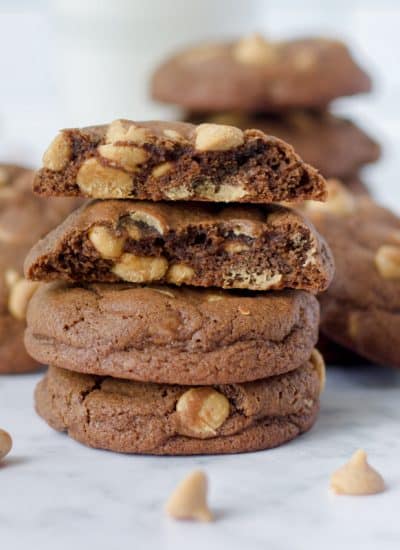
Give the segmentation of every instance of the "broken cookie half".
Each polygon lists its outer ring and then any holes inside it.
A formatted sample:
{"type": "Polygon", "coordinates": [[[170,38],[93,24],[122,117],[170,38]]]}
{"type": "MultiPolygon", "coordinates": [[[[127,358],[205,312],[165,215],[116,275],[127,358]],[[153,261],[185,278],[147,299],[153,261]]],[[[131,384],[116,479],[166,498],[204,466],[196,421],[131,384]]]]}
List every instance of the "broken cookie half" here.
{"type": "Polygon", "coordinates": [[[275,205],[262,207],[180,204],[115,201],[93,201],[72,214],[63,224],[34,246],[26,260],[25,271],[28,278],[41,281],[62,280],[72,282],[128,282],[135,283],[166,282],[176,285],[187,284],[195,286],[261,290],[291,288],[317,293],[327,288],[333,275],[333,260],[327,245],[310,223],[297,212],[275,205]]]}
{"type": "Polygon", "coordinates": [[[117,120],[110,124],[77,129],[62,130],[50,145],[43,157],[43,167],[35,178],[34,188],[37,193],[48,196],[61,195],[108,199],[132,198],[142,200],[192,201],[261,203],[285,201],[325,200],[325,181],[316,169],[305,163],[286,142],[257,130],[242,130],[233,126],[207,123],[196,125],[179,122],[135,122],[127,120],[117,120]]]}

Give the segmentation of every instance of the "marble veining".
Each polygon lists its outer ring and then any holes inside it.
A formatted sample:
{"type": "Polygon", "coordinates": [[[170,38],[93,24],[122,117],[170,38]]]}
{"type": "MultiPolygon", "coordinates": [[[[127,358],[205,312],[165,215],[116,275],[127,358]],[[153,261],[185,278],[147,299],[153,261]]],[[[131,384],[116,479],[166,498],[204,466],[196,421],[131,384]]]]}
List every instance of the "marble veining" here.
{"type": "Polygon", "coordinates": [[[33,411],[32,394],[39,375],[0,378],[0,425],[10,431],[14,439],[13,451],[0,468],[0,546],[12,550],[32,548],[67,550],[89,547],[98,550],[128,547],[139,549],[238,549],[270,550],[360,548],[394,550],[399,548],[400,532],[398,513],[400,478],[400,413],[399,406],[400,372],[379,367],[347,368],[330,368],[319,422],[311,432],[283,447],[270,451],[232,456],[164,458],[120,455],[89,449],[50,429],[33,411]],[[164,502],[177,482],[192,468],[204,468],[210,478],[210,504],[218,518],[214,524],[199,524],[169,520],[163,513],[164,502]],[[364,447],[369,454],[371,462],[384,476],[388,486],[386,493],[370,497],[336,497],[327,491],[330,473],[345,461],[357,447],[364,447]]]}

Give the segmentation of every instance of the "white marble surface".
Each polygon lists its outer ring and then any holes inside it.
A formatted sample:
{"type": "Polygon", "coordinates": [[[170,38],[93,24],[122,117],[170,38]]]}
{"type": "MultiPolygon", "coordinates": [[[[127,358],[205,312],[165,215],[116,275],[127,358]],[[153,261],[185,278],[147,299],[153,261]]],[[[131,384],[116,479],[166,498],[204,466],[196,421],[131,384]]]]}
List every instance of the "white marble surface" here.
{"type": "Polygon", "coordinates": [[[119,455],[87,448],[52,430],[32,412],[32,391],[40,375],[0,378],[0,424],[14,436],[14,449],[0,468],[0,547],[15,550],[31,548],[66,550],[86,548],[118,550],[122,548],[191,550],[208,549],[331,550],[335,549],[392,550],[399,549],[400,531],[398,516],[400,480],[400,372],[376,367],[346,369],[330,368],[319,421],[312,431],[286,446],[270,451],[235,456],[163,458],[119,455]],[[210,477],[210,503],[218,518],[212,525],[170,521],[163,513],[164,501],[179,480],[193,468],[203,468],[210,477]],[[336,497],[327,492],[329,476],[357,447],[364,447],[370,455],[370,460],[385,477],[388,487],[385,493],[370,497],[336,497]]]}

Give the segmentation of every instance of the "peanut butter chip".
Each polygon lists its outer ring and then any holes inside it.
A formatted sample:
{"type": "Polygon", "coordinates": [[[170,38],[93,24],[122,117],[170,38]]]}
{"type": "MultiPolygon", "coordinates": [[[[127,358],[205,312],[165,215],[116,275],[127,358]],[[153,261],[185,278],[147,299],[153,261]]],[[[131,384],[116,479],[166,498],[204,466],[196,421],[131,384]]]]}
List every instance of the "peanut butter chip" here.
{"type": "Polygon", "coordinates": [[[326,383],[326,371],[325,362],[323,357],[319,351],[315,347],[311,354],[310,360],[312,364],[318,375],[320,382],[320,395],[324,391],[326,383]]]}
{"type": "Polygon", "coordinates": [[[330,487],[335,494],[358,495],[366,495],[379,493],[384,491],[385,487],[384,481],[381,475],[373,468],[369,464],[367,460],[367,453],[363,450],[359,449],[354,453],[349,462],[340,468],[331,476],[330,487]]]}
{"type": "Polygon", "coordinates": [[[112,269],[112,272],[125,281],[136,283],[144,283],[162,279],[166,272],[168,267],[168,263],[165,257],[154,257],[138,256],[128,253],[124,253],[112,269]]]}
{"type": "Polygon", "coordinates": [[[133,143],[141,145],[147,141],[148,135],[148,131],[144,128],[138,127],[132,124],[127,124],[119,119],[112,122],[109,126],[106,135],[106,142],[109,143],[126,142],[133,143]]]}
{"type": "Polygon", "coordinates": [[[63,170],[71,158],[72,156],[72,150],[70,142],[66,135],[64,133],[60,133],[53,141],[50,145],[46,151],[43,156],[43,163],[44,167],[50,170],[55,171],[59,171],[63,170]]]}
{"type": "Polygon", "coordinates": [[[178,432],[182,434],[202,439],[205,438],[213,437],[217,434],[217,430],[225,421],[228,417],[230,412],[230,405],[228,400],[224,395],[209,387],[200,387],[191,389],[182,394],[177,403],[176,408],[178,419],[178,432]]]}
{"type": "Polygon", "coordinates": [[[242,38],[236,45],[233,50],[233,56],[235,60],[242,64],[255,65],[260,65],[275,61],[277,56],[277,51],[275,47],[258,34],[253,34],[253,35],[242,38]]]}
{"type": "Polygon", "coordinates": [[[383,278],[387,279],[400,280],[400,246],[392,245],[382,245],[376,253],[375,259],[375,263],[378,270],[380,274],[383,278]]]}
{"type": "Polygon", "coordinates": [[[176,519],[188,519],[207,522],[213,521],[213,516],[207,505],[207,479],[205,474],[201,471],[194,471],[181,481],[166,503],[165,511],[170,516],[176,519]]]}
{"type": "Polygon", "coordinates": [[[112,144],[107,144],[98,146],[98,151],[101,156],[116,163],[122,168],[128,171],[136,171],[137,167],[148,159],[149,155],[147,151],[139,147],[131,145],[126,145],[120,146],[112,144]]]}
{"type": "Polygon", "coordinates": [[[179,285],[190,282],[194,275],[195,275],[195,271],[191,267],[181,263],[170,266],[166,276],[167,282],[174,284],[179,285]]]}
{"type": "Polygon", "coordinates": [[[10,451],[12,447],[12,439],[9,433],[2,429],[0,429],[0,460],[4,458],[10,451]]]}
{"type": "Polygon", "coordinates": [[[196,133],[195,148],[199,151],[226,151],[238,147],[244,143],[244,138],[242,130],[233,126],[205,123],[199,125],[196,129],[196,133]]]}
{"type": "Polygon", "coordinates": [[[117,237],[107,226],[93,226],[90,230],[88,235],[90,241],[102,258],[116,258],[120,257],[123,251],[125,240],[123,237],[117,237]]]}
{"type": "Polygon", "coordinates": [[[3,187],[9,183],[9,176],[7,172],[8,171],[1,167],[0,168],[0,187],[3,187]]]}
{"type": "Polygon", "coordinates": [[[38,282],[29,281],[21,277],[20,279],[16,280],[10,289],[10,292],[8,300],[8,310],[13,317],[19,320],[24,320],[26,316],[26,312],[29,304],[29,302],[40,283],[38,282]]]}
{"type": "Polygon", "coordinates": [[[77,184],[85,196],[102,199],[111,198],[123,198],[129,196],[132,190],[132,176],[121,170],[107,166],[103,166],[96,158],[90,158],[83,163],[78,171],[76,180],[77,184]]]}

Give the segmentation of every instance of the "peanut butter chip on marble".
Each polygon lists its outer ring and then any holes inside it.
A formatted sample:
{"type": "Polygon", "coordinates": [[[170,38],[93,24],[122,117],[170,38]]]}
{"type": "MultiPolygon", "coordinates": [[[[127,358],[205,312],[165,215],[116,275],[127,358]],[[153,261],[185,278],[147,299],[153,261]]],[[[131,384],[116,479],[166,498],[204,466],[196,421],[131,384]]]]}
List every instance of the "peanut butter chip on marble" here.
{"type": "Polygon", "coordinates": [[[367,460],[367,455],[364,450],[360,449],[353,454],[348,463],[347,463],[332,474],[330,484],[331,489],[335,494],[350,495],[369,495],[379,493],[384,491],[385,487],[384,481],[381,475],[373,468],[369,464],[367,460]]]}
{"type": "Polygon", "coordinates": [[[194,471],[181,481],[166,503],[165,510],[168,515],[176,519],[189,519],[198,521],[209,522],[213,520],[213,516],[207,505],[207,478],[203,471],[194,471]]]}
{"type": "Polygon", "coordinates": [[[8,432],[2,429],[0,429],[0,460],[4,458],[10,451],[12,447],[12,439],[8,432]]]}

